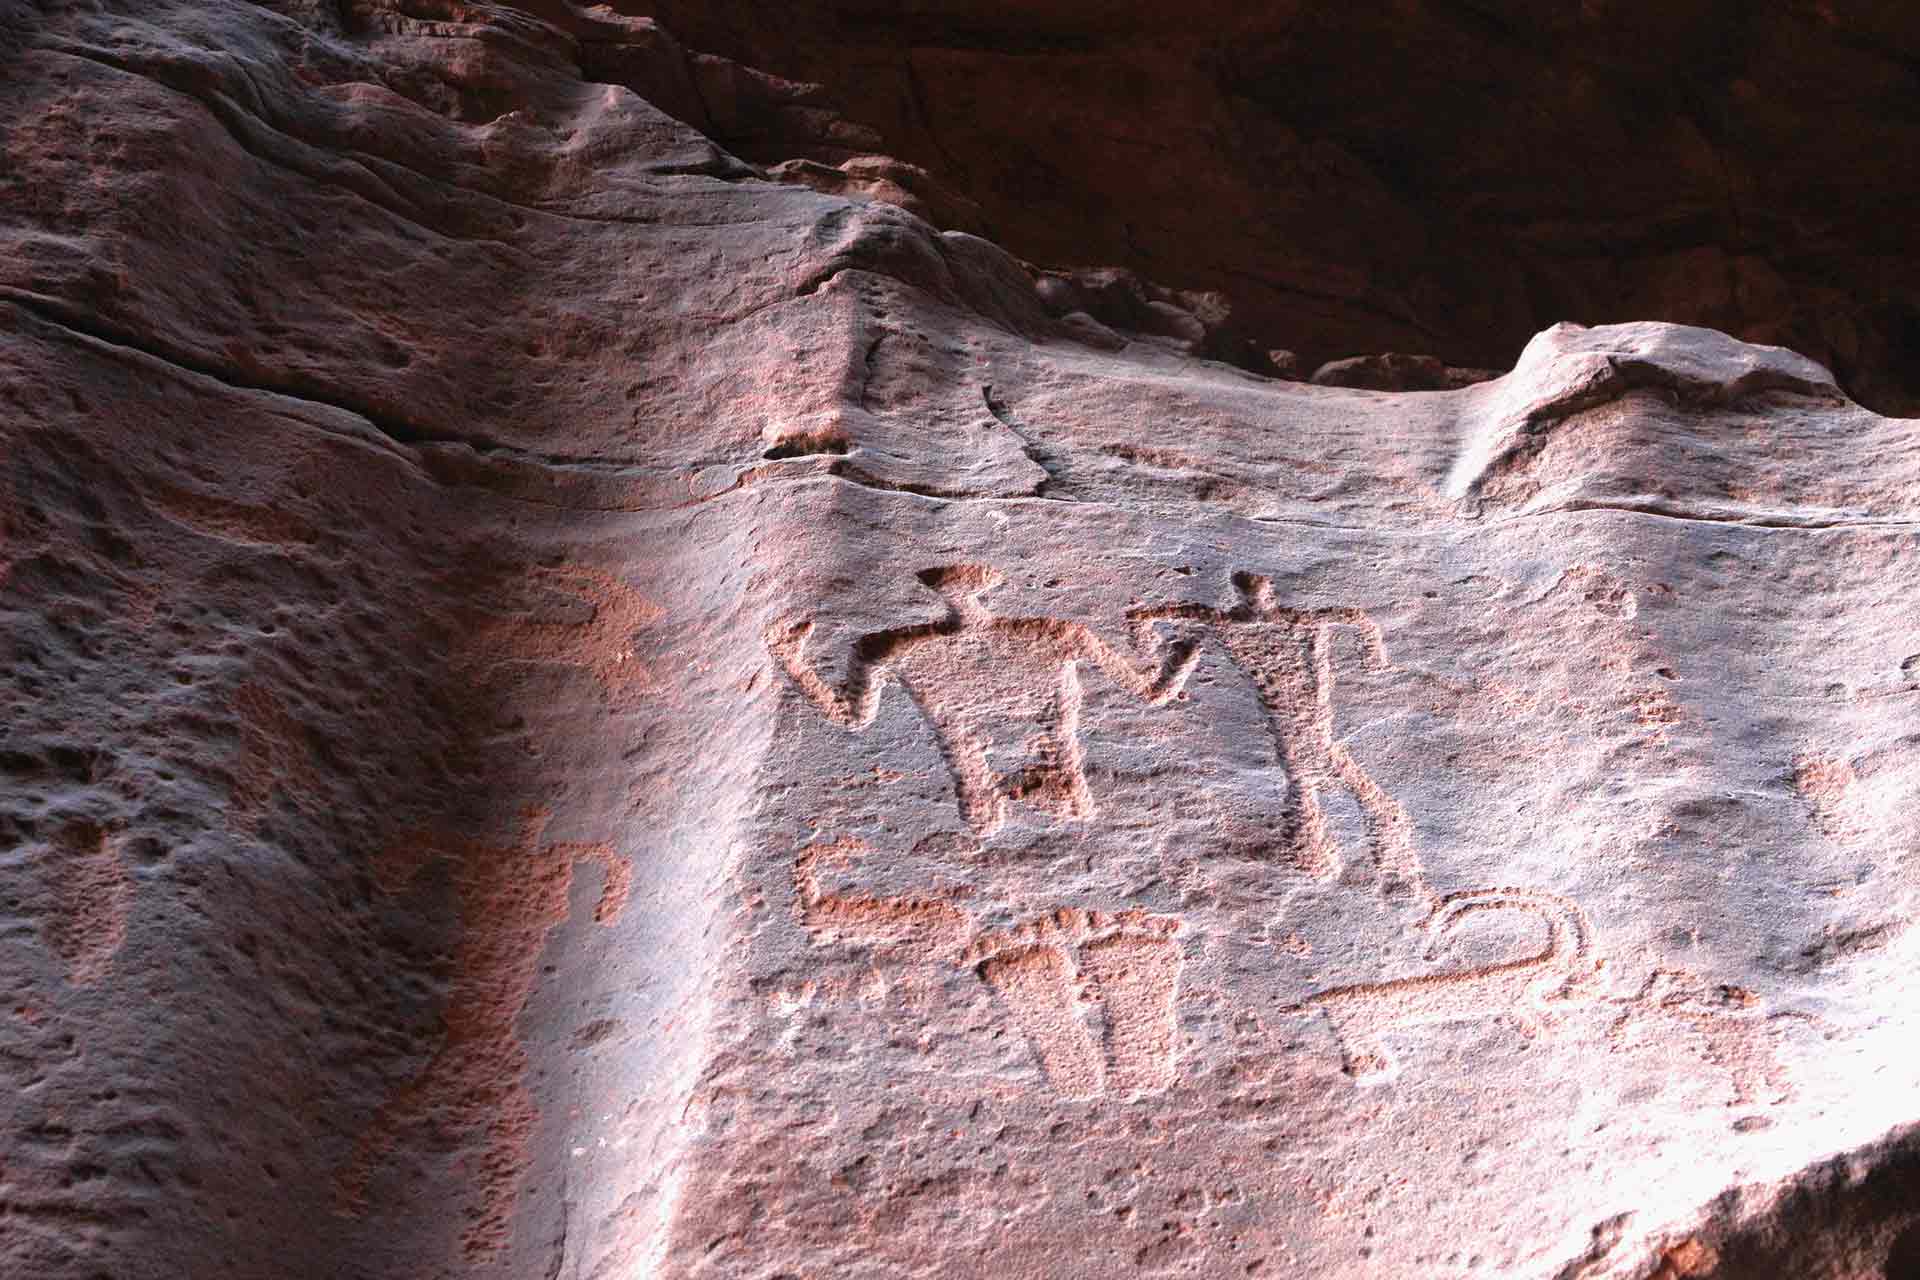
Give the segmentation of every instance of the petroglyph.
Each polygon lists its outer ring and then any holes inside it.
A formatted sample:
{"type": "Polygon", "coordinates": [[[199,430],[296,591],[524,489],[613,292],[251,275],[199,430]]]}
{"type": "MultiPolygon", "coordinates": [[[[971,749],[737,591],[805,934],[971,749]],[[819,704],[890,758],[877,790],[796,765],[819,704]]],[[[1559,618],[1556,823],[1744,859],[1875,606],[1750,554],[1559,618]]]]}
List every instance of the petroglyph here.
{"type": "Polygon", "coordinates": [[[241,756],[232,789],[231,806],[236,825],[249,830],[257,825],[277,788],[296,787],[310,793],[319,783],[303,726],[270,690],[249,682],[236,689],[231,702],[240,720],[241,756]]]}
{"type": "Polygon", "coordinates": [[[1004,580],[996,570],[970,564],[922,571],[918,579],[948,604],[942,619],[869,633],[856,643],[844,689],[836,691],[806,662],[805,647],[815,627],[811,621],[776,623],[765,632],[768,648],[803,694],[836,724],[856,732],[872,723],[887,681],[898,681],[933,730],[954,780],[962,816],[976,834],[989,837],[1005,823],[1009,801],[1019,801],[1060,818],[1085,819],[1095,811],[1085,774],[1079,732],[1082,695],[1078,666],[1090,662],[1116,683],[1155,706],[1178,694],[1197,659],[1192,645],[1175,645],[1158,666],[1136,666],[1081,623],[1043,617],[999,617],[980,598],[1004,580]],[[1012,769],[998,769],[992,759],[1011,742],[1024,756],[1012,769]]]}
{"type": "Polygon", "coordinates": [[[794,882],[801,922],[816,941],[843,942],[875,946],[910,945],[940,957],[958,960],[973,930],[970,917],[951,904],[940,900],[914,897],[883,898],[829,893],[820,886],[822,863],[845,864],[868,849],[862,842],[848,838],[807,847],[795,861],[794,882]]]}
{"type": "Polygon", "coordinates": [[[1608,694],[1607,703],[1628,708],[1646,741],[1660,749],[1670,746],[1670,729],[1681,720],[1681,712],[1666,684],[1674,678],[1644,632],[1633,626],[1639,610],[1639,594],[1633,586],[1603,566],[1583,564],[1569,567],[1539,602],[1565,620],[1554,623],[1574,648],[1560,650],[1560,659],[1574,659],[1561,678],[1561,703],[1578,717],[1595,721],[1611,708],[1593,699],[1595,689],[1608,694]]]}
{"type": "Polygon", "coordinates": [[[1080,1009],[1073,968],[1065,952],[1056,948],[1034,947],[1005,952],[980,964],[979,973],[1006,1006],[1025,1037],[1044,1075],[1057,1091],[1069,1097],[1090,1097],[1101,1093],[1103,1064],[1080,1009]]]}
{"type": "Polygon", "coordinates": [[[1319,879],[1340,875],[1345,862],[1320,797],[1334,779],[1358,803],[1367,823],[1372,861],[1384,887],[1429,896],[1412,842],[1410,821],[1403,808],[1384,791],[1334,733],[1334,671],[1332,633],[1336,627],[1352,627],[1362,636],[1369,670],[1391,670],[1377,625],[1361,610],[1350,608],[1294,609],[1277,604],[1269,577],[1237,572],[1231,580],[1241,599],[1229,606],[1172,605],[1133,610],[1128,619],[1149,637],[1153,622],[1175,620],[1195,621],[1209,627],[1258,689],[1281,760],[1295,789],[1292,841],[1301,868],[1319,879]]]}
{"type": "Polygon", "coordinates": [[[1063,908],[1023,927],[978,937],[966,950],[978,973],[1007,1005],[1050,1083],[1065,1096],[1128,1095],[1163,1091],[1175,1082],[1178,1056],[1176,1009],[1181,950],[1176,938],[1178,919],[1135,911],[1106,913],[1063,908]],[[1097,1041],[1087,1019],[1089,1012],[1100,1020],[1103,1029],[1097,1041]]]}
{"type": "Polygon", "coordinates": [[[516,1034],[516,1023],[531,996],[549,933],[566,920],[574,867],[583,861],[600,864],[605,881],[592,918],[603,926],[619,918],[629,895],[632,872],[630,861],[605,844],[541,843],[549,813],[530,809],[515,845],[503,847],[442,833],[421,832],[389,846],[370,866],[376,885],[393,896],[405,893],[425,868],[438,861],[449,863],[460,923],[440,1047],[428,1064],[382,1105],[336,1182],[340,1209],[354,1216],[366,1211],[370,1179],[405,1131],[420,1127],[457,1139],[478,1134],[483,1144],[462,1246],[470,1260],[497,1253],[510,1239],[513,1206],[539,1116],[524,1081],[530,1061],[516,1034]]]}
{"type": "Polygon", "coordinates": [[[1756,992],[1732,985],[1712,986],[1697,975],[1678,969],[1655,969],[1634,995],[1614,1001],[1622,1009],[1609,1030],[1609,1047],[1621,1051],[1649,1043],[1672,1045],[1674,1023],[1687,1030],[1691,1049],[1704,1060],[1729,1072],[1731,1093],[1727,1106],[1778,1104],[1791,1096],[1791,1081],[1778,1059],[1777,1042],[1784,1020],[1813,1021],[1810,1015],[1792,1011],[1768,1014],[1756,992]]]}
{"type": "Polygon", "coordinates": [[[651,686],[654,679],[637,652],[635,635],[658,619],[662,610],[619,578],[586,566],[536,567],[517,581],[523,596],[528,588],[564,598],[574,612],[585,611],[585,619],[556,621],[531,611],[486,613],[472,618],[455,656],[456,662],[478,670],[509,661],[548,662],[580,666],[592,672],[616,703],[651,686]]]}
{"type": "Polygon", "coordinates": [[[1064,907],[1009,929],[980,933],[969,915],[947,901],[916,897],[880,897],[829,893],[820,886],[820,871],[827,864],[844,865],[870,849],[858,840],[845,839],[809,846],[795,861],[796,912],[816,943],[837,942],[910,949],[921,958],[971,967],[1008,1008],[1051,1086],[1068,1097],[1159,1092],[1175,1083],[1178,1052],[1176,1010],[1181,957],[1178,919],[1137,910],[1106,912],[1064,907]]]}
{"type": "MultiPolygon", "coordinates": [[[[1517,625],[1554,637],[1552,642],[1495,661],[1466,681],[1422,672],[1419,676],[1440,699],[1434,704],[1465,721],[1511,725],[1509,739],[1525,744],[1538,736],[1560,736],[1574,725],[1615,752],[1657,753],[1670,760],[1681,752],[1673,740],[1687,719],[1674,691],[1681,678],[1640,616],[1642,606],[1673,598],[1672,588],[1662,583],[1632,583],[1604,565],[1580,562],[1564,569],[1547,589],[1532,598],[1507,603],[1525,622],[1491,611],[1470,625],[1489,655],[1498,655],[1517,625]]],[[[1488,752],[1462,763],[1467,770],[1506,772],[1529,747],[1521,744],[1510,751],[1488,752]]],[[[1506,599],[1504,586],[1492,599],[1506,599]]]]}
{"type": "Polygon", "coordinates": [[[73,822],[61,829],[51,843],[48,857],[49,879],[54,892],[54,909],[42,926],[48,944],[66,965],[68,982],[78,986],[91,985],[104,977],[125,940],[134,883],[108,830],[92,822],[73,822]]]}
{"type": "Polygon", "coordinates": [[[1507,962],[1381,982],[1334,988],[1309,997],[1293,1010],[1325,1013],[1342,1045],[1344,1069],[1359,1083],[1381,1082],[1398,1073],[1384,1036],[1406,1028],[1491,1017],[1503,1018],[1528,1039],[1538,1034],[1555,1004],[1592,998],[1589,988],[1603,963],[1595,958],[1589,924],[1578,906],[1563,898],[1527,889],[1495,888],[1454,893],[1443,897],[1425,927],[1434,938],[1427,957],[1434,960],[1455,928],[1485,912],[1520,911],[1536,915],[1547,928],[1546,943],[1537,953],[1507,962]]]}
{"type": "Polygon", "coordinates": [[[1843,842],[1860,835],[1860,825],[1851,810],[1849,799],[1858,779],[1854,766],[1845,760],[1827,755],[1801,755],[1795,762],[1794,781],[1796,789],[1808,804],[1815,826],[1830,839],[1843,842]]]}

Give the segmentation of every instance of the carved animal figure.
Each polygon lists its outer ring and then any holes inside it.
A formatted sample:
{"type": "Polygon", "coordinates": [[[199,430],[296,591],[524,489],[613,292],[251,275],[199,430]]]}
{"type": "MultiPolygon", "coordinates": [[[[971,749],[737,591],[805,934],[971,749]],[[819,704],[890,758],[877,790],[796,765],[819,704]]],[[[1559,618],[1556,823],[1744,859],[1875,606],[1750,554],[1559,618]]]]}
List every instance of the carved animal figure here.
{"type": "Polygon", "coordinates": [[[1577,905],[1553,895],[1527,889],[1495,888],[1454,893],[1443,898],[1425,927],[1435,937],[1427,958],[1434,959],[1460,923],[1489,911],[1524,911],[1538,916],[1548,929],[1545,946],[1535,954],[1492,965],[1331,989],[1310,996],[1292,1011],[1324,1013],[1342,1044],[1345,1070],[1360,1084],[1382,1082],[1398,1072],[1383,1037],[1404,1028],[1499,1016],[1528,1038],[1536,1036],[1554,1003],[1584,998],[1590,981],[1603,964],[1594,957],[1589,923],[1577,905]]]}
{"type": "Polygon", "coordinates": [[[884,897],[831,891],[822,882],[822,869],[872,852],[861,840],[844,839],[807,846],[793,866],[797,916],[815,942],[840,941],[911,952],[916,958],[968,965],[1001,999],[1049,1083],[1064,1096],[1134,1095],[1164,1091],[1175,1082],[1178,1053],[1176,1004],[1182,961],[1178,918],[1131,909],[1109,912],[1063,907],[1004,930],[980,933],[969,915],[948,901],[914,896],[884,897]],[[1099,1035],[1088,1017],[1097,1016],[1099,1035]]]}
{"type": "Polygon", "coordinates": [[[1730,1086],[1729,1106],[1775,1105],[1792,1095],[1792,1083],[1779,1056],[1779,1042],[1788,1021],[1816,1022],[1812,1015],[1798,1011],[1770,1012],[1756,992],[1728,984],[1715,985],[1686,970],[1654,969],[1635,994],[1612,1002],[1622,1008],[1609,1031],[1610,1048],[1623,1052],[1649,1043],[1670,1052],[1676,1043],[1686,1045],[1697,1057],[1727,1069],[1730,1086]]]}

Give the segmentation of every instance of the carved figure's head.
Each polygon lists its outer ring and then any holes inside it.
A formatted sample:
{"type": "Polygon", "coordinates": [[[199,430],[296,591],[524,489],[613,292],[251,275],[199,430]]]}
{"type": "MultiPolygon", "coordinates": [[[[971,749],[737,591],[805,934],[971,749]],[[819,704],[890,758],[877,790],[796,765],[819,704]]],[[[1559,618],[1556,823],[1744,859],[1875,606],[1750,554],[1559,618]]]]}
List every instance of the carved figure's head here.
{"type": "Polygon", "coordinates": [[[1233,585],[1243,599],[1244,606],[1254,615],[1270,614],[1276,606],[1273,582],[1269,576],[1237,571],[1232,576],[1233,585]]]}
{"type": "Polygon", "coordinates": [[[917,574],[919,581],[956,607],[973,603],[978,597],[1004,582],[1004,575],[997,570],[985,565],[960,564],[926,569],[917,574]]]}

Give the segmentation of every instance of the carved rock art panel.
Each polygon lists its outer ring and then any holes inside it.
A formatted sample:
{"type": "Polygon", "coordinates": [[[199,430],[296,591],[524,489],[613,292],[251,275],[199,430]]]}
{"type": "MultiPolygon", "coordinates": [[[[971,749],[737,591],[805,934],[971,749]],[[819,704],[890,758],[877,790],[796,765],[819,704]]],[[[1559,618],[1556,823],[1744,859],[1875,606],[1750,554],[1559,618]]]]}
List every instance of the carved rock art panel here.
{"type": "Polygon", "coordinates": [[[1197,658],[1190,646],[1176,646],[1158,666],[1137,666],[1081,623],[1046,617],[1009,617],[993,614],[981,598],[1004,580],[998,571],[973,564],[923,570],[918,579],[946,602],[947,613],[938,620],[869,633],[857,641],[843,689],[834,690],[806,660],[805,649],[815,627],[811,621],[780,621],[766,630],[767,647],[799,690],[837,725],[857,732],[872,723],[887,683],[898,683],[927,722],[952,775],[962,817],[977,835],[989,837],[1005,824],[1010,803],[1019,802],[1061,819],[1088,819],[1095,813],[1086,778],[1079,729],[1082,692],[1078,667],[1087,663],[1149,704],[1160,705],[1179,693],[1197,658]],[[1004,753],[1021,756],[1013,768],[997,768],[993,758],[1004,753]]]}
{"type": "Polygon", "coordinates": [[[848,942],[913,951],[929,959],[971,967],[1007,1009],[1052,1088],[1069,1098],[1161,1092],[1175,1083],[1178,1052],[1177,999],[1182,961],[1178,919],[1135,910],[1104,912],[1065,907],[1008,930],[978,932],[971,917],[951,903],[920,897],[884,897],[827,893],[819,882],[824,861],[844,862],[870,851],[861,841],[844,839],[803,849],[795,864],[796,912],[815,943],[848,942]]]}
{"type": "Polygon", "coordinates": [[[633,874],[629,859],[603,844],[541,843],[549,813],[535,809],[527,814],[518,841],[509,848],[439,832],[419,832],[390,846],[373,861],[374,881],[389,895],[403,895],[426,868],[439,860],[449,864],[461,922],[439,1047],[429,1062],[382,1105],[336,1181],[339,1208],[353,1217],[367,1211],[370,1180],[404,1133],[428,1125],[438,1135],[479,1136],[481,1148],[462,1244],[468,1258],[480,1261],[503,1248],[510,1238],[514,1202],[539,1114],[524,1082],[530,1063],[515,1026],[532,994],[549,933],[566,919],[574,867],[581,862],[599,863],[606,878],[593,918],[601,925],[612,924],[624,910],[633,874]]]}

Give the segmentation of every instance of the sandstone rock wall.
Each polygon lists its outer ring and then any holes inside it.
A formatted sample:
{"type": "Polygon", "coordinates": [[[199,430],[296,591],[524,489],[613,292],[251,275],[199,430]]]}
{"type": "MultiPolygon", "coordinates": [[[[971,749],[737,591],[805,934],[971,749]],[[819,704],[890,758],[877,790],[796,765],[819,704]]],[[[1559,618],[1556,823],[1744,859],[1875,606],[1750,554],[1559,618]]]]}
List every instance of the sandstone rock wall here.
{"type": "Polygon", "coordinates": [[[1207,334],[1106,326],[985,238],[933,226],[889,193],[775,179],[684,121],[726,76],[754,102],[766,87],[640,18],[560,3],[14,0],[0,9],[0,633],[7,716],[0,752],[0,1255],[8,1274],[54,1277],[1466,1275],[1892,1275],[1912,1270],[1915,946],[1920,424],[1864,410],[1806,356],[1671,324],[1547,328],[1506,376],[1444,390],[1392,392],[1282,381],[1197,357],[1207,334]]]}
{"type": "Polygon", "coordinates": [[[1352,8],[1210,0],[1178,6],[1035,0],[1014,7],[959,0],[900,5],[869,0],[652,0],[640,5],[693,48],[768,72],[763,91],[709,117],[714,132],[748,159],[835,163],[879,151],[933,172],[951,194],[928,211],[1041,263],[1122,265],[1174,287],[1218,292],[1235,316],[1221,353],[1260,367],[1269,348],[1296,350],[1307,365],[1370,351],[1425,351],[1457,365],[1507,367],[1532,333],[1572,314],[1594,321],[1660,320],[1717,327],[1752,341],[1787,344],[1835,367],[1851,394],[1886,413],[1920,412],[1920,314],[1905,209],[1918,195],[1909,169],[1888,160],[1920,149],[1920,32],[1899,0],[1755,6],[1702,0],[1619,0],[1573,5],[1408,2],[1352,8]]]}

